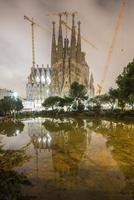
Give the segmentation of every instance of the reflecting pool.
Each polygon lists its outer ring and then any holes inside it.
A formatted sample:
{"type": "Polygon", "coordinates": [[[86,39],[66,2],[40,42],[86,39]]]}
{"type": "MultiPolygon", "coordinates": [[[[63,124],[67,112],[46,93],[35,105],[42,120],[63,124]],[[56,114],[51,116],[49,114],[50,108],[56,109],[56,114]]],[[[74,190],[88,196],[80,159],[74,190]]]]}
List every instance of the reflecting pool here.
{"type": "Polygon", "coordinates": [[[79,118],[75,119],[71,118],[60,119],[42,118],[36,118],[34,119],[25,119],[20,122],[0,123],[0,200],[4,200],[8,199],[14,200],[18,199],[57,200],[80,200],[84,199],[89,200],[134,200],[134,124],[116,121],[96,119],[83,119],[79,118]]]}

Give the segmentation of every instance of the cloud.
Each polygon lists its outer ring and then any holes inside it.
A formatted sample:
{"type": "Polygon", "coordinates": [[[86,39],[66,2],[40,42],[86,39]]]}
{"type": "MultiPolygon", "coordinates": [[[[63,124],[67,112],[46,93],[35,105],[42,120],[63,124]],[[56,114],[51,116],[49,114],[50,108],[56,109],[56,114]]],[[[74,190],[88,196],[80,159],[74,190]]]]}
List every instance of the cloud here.
{"type": "MultiPolygon", "coordinates": [[[[110,45],[117,15],[119,11],[121,0],[22,0],[0,0],[0,28],[1,26],[0,35],[0,87],[5,87],[16,90],[23,96],[25,96],[25,86],[29,72],[30,74],[31,62],[31,29],[30,24],[23,19],[24,15],[28,15],[30,17],[34,17],[38,23],[49,30],[52,28],[52,21],[54,20],[58,23],[58,17],[52,16],[47,17],[46,14],[51,13],[60,12],[65,10],[72,11],[78,10],[79,14],[76,18],[76,21],[81,20],[82,24],[82,34],[90,41],[98,47],[98,51],[97,51],[84,42],[82,42],[83,51],[87,52],[86,58],[93,72],[96,84],[101,81],[102,71],[110,45]]],[[[105,90],[114,85],[114,82],[117,76],[122,70],[125,65],[133,59],[134,46],[132,41],[134,33],[133,23],[134,15],[133,9],[134,5],[134,1],[128,0],[126,7],[125,15],[122,21],[120,31],[119,31],[112,59],[109,68],[105,85],[105,90]]],[[[40,64],[50,64],[51,42],[51,33],[36,28],[35,33],[36,55],[36,61],[40,64]]],[[[69,20],[69,24],[71,24],[71,20],[69,20]]]]}

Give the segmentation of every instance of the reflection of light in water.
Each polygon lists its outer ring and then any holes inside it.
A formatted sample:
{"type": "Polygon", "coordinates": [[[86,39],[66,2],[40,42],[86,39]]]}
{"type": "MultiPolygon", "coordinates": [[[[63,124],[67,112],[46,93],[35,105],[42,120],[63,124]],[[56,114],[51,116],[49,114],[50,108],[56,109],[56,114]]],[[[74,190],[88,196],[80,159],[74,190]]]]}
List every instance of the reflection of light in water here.
{"type": "Polygon", "coordinates": [[[49,76],[48,75],[46,79],[48,84],[52,83],[51,82],[51,80],[49,76]]]}
{"type": "Polygon", "coordinates": [[[39,136],[38,140],[39,144],[41,142],[41,138],[39,136]]]}
{"type": "Polygon", "coordinates": [[[39,83],[40,81],[39,77],[37,76],[36,78],[36,82],[39,83]]]}
{"type": "Polygon", "coordinates": [[[14,134],[14,136],[18,136],[20,134],[20,130],[18,129],[17,129],[14,134]]]}
{"type": "Polygon", "coordinates": [[[43,137],[43,142],[46,143],[46,137],[43,137]]]}
{"type": "Polygon", "coordinates": [[[52,139],[49,133],[47,133],[48,143],[49,144],[50,144],[52,139]]]}
{"type": "Polygon", "coordinates": [[[64,106],[64,111],[67,111],[67,106],[64,106]]]}
{"type": "Polygon", "coordinates": [[[45,79],[43,75],[41,78],[41,80],[44,84],[45,83],[45,79]]]}
{"type": "Polygon", "coordinates": [[[38,137],[38,143],[42,143],[42,141],[45,145],[47,143],[49,146],[51,144],[52,138],[48,132],[46,135],[42,137],[38,137]]]}
{"type": "Polygon", "coordinates": [[[66,133],[65,132],[64,137],[65,143],[69,142],[68,141],[68,134],[66,133]]]}

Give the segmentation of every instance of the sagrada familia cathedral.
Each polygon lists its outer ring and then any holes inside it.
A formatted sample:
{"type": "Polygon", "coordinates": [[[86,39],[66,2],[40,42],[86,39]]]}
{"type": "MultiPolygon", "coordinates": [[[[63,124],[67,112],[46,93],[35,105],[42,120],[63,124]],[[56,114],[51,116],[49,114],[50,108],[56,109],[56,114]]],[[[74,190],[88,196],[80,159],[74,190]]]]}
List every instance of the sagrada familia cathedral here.
{"type": "Polygon", "coordinates": [[[62,22],[62,17],[63,16],[59,15],[59,23],[58,38],[56,38],[55,27],[55,22],[53,22],[52,44],[51,53],[51,67],[47,66],[47,68],[37,66],[31,68],[31,72],[28,78],[28,82],[26,86],[27,100],[32,101],[42,102],[49,96],[63,96],[67,94],[72,83],[75,81],[83,85],[87,88],[88,94],[90,96],[94,96],[94,81],[92,73],[91,74],[90,68],[85,59],[85,54],[82,50],[81,45],[81,24],[79,20],[78,25],[78,30],[76,31],[75,19],[75,15],[73,13],[72,17],[72,21],[71,40],[69,40],[68,36],[63,37],[62,22]]]}
{"type": "Polygon", "coordinates": [[[75,81],[83,85],[87,88],[88,93],[93,96],[94,94],[94,83],[93,76],[90,72],[90,69],[85,59],[85,54],[86,53],[82,52],[81,45],[81,37],[80,22],[78,22],[78,28],[77,41],[76,39],[75,20],[75,16],[73,13],[72,18],[72,25],[71,40],[70,42],[66,35],[63,43],[62,25],[62,21],[61,16],[60,14],[59,25],[58,41],[56,43],[55,30],[55,22],[53,22],[53,31],[52,42],[51,63],[51,68],[52,72],[51,77],[51,91],[53,95],[59,95],[63,96],[67,94],[71,84],[75,81]]]}

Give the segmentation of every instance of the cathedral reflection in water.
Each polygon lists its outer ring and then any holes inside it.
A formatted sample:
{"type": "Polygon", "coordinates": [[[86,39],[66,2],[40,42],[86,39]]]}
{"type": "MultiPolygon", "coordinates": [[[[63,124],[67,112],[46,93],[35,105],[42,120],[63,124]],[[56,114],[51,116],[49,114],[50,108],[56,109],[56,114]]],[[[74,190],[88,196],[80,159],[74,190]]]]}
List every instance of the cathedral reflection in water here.
{"type": "Polygon", "coordinates": [[[81,120],[79,121],[74,121],[70,119],[61,121],[62,120],[45,120],[45,122],[41,119],[33,119],[28,125],[28,131],[35,150],[37,165],[38,163],[38,158],[43,151],[49,151],[52,155],[53,169],[61,175],[61,176],[66,175],[77,175],[78,167],[78,165],[82,158],[86,150],[87,145],[90,141],[90,134],[87,134],[86,125],[81,120]]]}

